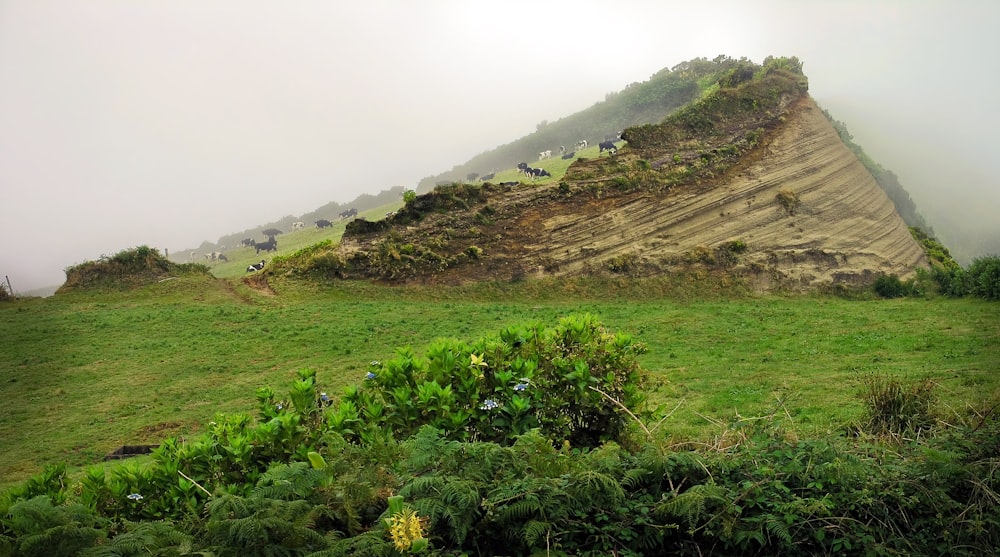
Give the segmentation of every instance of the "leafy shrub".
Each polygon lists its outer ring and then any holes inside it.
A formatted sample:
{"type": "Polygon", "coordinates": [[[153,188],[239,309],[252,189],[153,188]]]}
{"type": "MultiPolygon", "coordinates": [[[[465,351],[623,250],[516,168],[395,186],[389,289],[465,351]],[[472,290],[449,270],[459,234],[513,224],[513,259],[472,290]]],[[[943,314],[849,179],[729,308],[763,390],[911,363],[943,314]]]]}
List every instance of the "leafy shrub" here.
{"type": "Polygon", "coordinates": [[[470,345],[454,339],[439,339],[428,346],[425,357],[419,357],[410,348],[400,348],[393,360],[372,363],[363,385],[350,387],[328,417],[328,427],[348,437],[367,442],[384,430],[406,438],[425,424],[444,431],[452,438],[511,443],[519,435],[537,427],[556,442],[567,440],[575,446],[594,446],[609,439],[621,439],[628,421],[621,408],[635,410],[643,398],[640,389],[642,377],[636,358],[646,350],[627,335],[609,333],[593,316],[586,314],[562,318],[556,326],[547,329],[540,324],[510,327],[501,331],[498,337],[484,338],[470,345]]]}
{"type": "Polygon", "coordinates": [[[989,300],[1000,300],[1000,256],[993,255],[974,259],[966,271],[967,283],[970,294],[979,297],[989,300]]]}
{"type": "Polygon", "coordinates": [[[895,298],[904,297],[911,294],[913,289],[911,283],[901,281],[896,275],[880,275],[873,284],[873,288],[876,294],[883,298],[895,298]]]}

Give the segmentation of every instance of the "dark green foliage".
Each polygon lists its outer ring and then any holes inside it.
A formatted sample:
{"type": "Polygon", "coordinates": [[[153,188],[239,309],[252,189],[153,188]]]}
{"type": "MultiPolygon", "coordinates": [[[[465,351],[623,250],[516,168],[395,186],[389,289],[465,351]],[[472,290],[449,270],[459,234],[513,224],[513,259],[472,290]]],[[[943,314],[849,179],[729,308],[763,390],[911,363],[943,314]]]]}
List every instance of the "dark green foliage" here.
{"type": "Polygon", "coordinates": [[[51,499],[44,494],[12,504],[3,519],[3,535],[0,539],[0,551],[6,551],[13,555],[47,557],[58,555],[74,555],[83,549],[91,546],[100,538],[104,536],[103,525],[105,520],[91,513],[89,509],[79,504],[66,504],[54,505],[51,499]]]}
{"type": "Polygon", "coordinates": [[[969,286],[969,294],[979,297],[989,300],[1000,300],[1000,256],[992,255],[974,259],[966,271],[966,280],[969,286]]]}
{"type": "Polygon", "coordinates": [[[127,523],[125,532],[118,535],[106,543],[85,550],[81,553],[82,557],[174,557],[192,554],[193,542],[192,536],[183,532],[171,523],[166,521],[146,521],[148,522],[127,523]]]}
{"type": "Polygon", "coordinates": [[[911,294],[913,290],[912,283],[902,281],[895,275],[881,275],[874,281],[873,288],[876,294],[884,298],[897,298],[906,296],[911,294]]]}
{"type": "Polygon", "coordinates": [[[254,556],[289,556],[305,555],[326,547],[326,538],[312,528],[321,507],[304,500],[272,499],[255,494],[249,497],[225,494],[212,499],[206,506],[208,517],[205,527],[206,531],[205,544],[213,549],[214,555],[235,557],[254,556]]]}

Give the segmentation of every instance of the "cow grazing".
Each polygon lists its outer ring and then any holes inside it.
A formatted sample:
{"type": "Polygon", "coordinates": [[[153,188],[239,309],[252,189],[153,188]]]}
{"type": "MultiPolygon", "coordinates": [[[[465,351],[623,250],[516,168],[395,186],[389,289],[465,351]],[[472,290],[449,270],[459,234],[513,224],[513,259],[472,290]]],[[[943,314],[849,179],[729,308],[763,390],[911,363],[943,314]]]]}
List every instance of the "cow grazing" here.
{"type": "Polygon", "coordinates": [[[254,245],[255,241],[251,238],[246,238],[242,240],[241,239],[240,245],[244,247],[251,247],[254,245]]]}
{"type": "Polygon", "coordinates": [[[332,227],[332,222],[328,220],[324,219],[320,219],[320,220],[315,221],[315,223],[318,229],[322,229],[328,227],[332,227]]]}
{"type": "Polygon", "coordinates": [[[581,140],[577,142],[575,146],[576,150],[582,150],[587,148],[588,144],[587,140],[581,140]]]}
{"type": "Polygon", "coordinates": [[[569,160],[575,157],[575,152],[568,152],[570,153],[563,154],[561,158],[563,160],[569,160]]]}
{"type": "Polygon", "coordinates": [[[227,262],[229,261],[227,257],[223,254],[220,253],[218,257],[218,260],[222,262],[227,262]]]}
{"type": "Polygon", "coordinates": [[[338,214],[342,218],[340,219],[345,219],[353,216],[357,216],[358,212],[356,208],[351,208],[349,209],[344,211],[338,214]]]}
{"type": "Polygon", "coordinates": [[[265,260],[262,259],[259,263],[252,264],[247,267],[246,272],[250,273],[262,270],[265,264],[265,260]]]}
{"type": "Polygon", "coordinates": [[[525,172],[529,175],[534,179],[545,177],[551,177],[551,174],[547,170],[539,168],[527,168],[525,172]]]}
{"type": "Polygon", "coordinates": [[[304,228],[305,225],[303,221],[292,222],[292,229],[295,230],[299,230],[304,228]]]}
{"type": "Polygon", "coordinates": [[[258,254],[262,251],[270,252],[272,251],[276,251],[277,247],[276,239],[272,237],[266,242],[260,242],[255,244],[256,252],[258,254]]]}
{"type": "Polygon", "coordinates": [[[599,154],[605,152],[603,151],[608,151],[611,156],[617,153],[617,148],[611,140],[600,142],[599,147],[599,154]]]}
{"type": "Polygon", "coordinates": [[[538,153],[539,160],[549,159],[552,155],[552,151],[550,150],[546,150],[538,153]]]}

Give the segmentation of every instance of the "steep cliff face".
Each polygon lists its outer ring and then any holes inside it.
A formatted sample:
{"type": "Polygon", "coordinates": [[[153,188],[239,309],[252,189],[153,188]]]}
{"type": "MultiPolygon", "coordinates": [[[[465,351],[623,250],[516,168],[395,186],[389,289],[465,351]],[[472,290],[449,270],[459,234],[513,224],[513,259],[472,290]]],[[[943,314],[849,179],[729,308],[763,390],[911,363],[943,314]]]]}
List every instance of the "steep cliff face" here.
{"type": "Polygon", "coordinates": [[[419,199],[404,212],[384,222],[357,225],[335,250],[313,254],[312,268],[336,277],[448,283],[589,274],[649,275],[685,271],[703,271],[741,276],[759,288],[871,283],[878,274],[911,275],[928,261],[889,199],[840,138],[811,98],[790,80],[755,83],[756,91],[733,90],[706,108],[679,114],[671,126],[650,126],[632,131],[629,147],[615,155],[576,163],[558,185],[464,186],[419,199]],[[685,129],[709,129],[693,137],[684,136],[685,129]],[[764,108],[755,99],[770,99],[764,108]]]}
{"type": "Polygon", "coordinates": [[[525,245],[522,257],[548,266],[551,274],[568,275],[627,267],[636,272],[651,272],[700,266],[752,272],[766,278],[790,279],[805,285],[826,282],[858,282],[880,273],[907,276],[926,263],[923,253],[896,212],[894,206],[856,157],[846,148],[814,102],[807,97],[789,109],[783,126],[746,161],[739,164],[717,183],[681,186],[664,193],[646,192],[610,196],[574,206],[572,211],[559,211],[559,203],[539,203],[524,212],[516,228],[531,230],[534,240],[525,245]]]}

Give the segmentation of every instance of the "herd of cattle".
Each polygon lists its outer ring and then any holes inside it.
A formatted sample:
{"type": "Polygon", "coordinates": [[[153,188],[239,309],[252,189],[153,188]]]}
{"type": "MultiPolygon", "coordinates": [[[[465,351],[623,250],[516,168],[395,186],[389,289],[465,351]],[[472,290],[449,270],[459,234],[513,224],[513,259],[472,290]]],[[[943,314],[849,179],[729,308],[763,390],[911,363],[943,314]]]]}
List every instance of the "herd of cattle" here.
{"type": "MultiPolygon", "coordinates": [[[[246,247],[253,248],[257,254],[277,251],[277,241],[276,236],[283,232],[276,229],[267,229],[262,232],[268,239],[264,241],[259,242],[251,238],[245,238],[240,243],[240,247],[246,247]]],[[[519,172],[532,180],[553,176],[550,172],[544,169],[530,167],[526,162],[520,162],[516,167],[519,172]]],[[[579,140],[574,146],[576,150],[567,152],[565,145],[559,147],[559,152],[562,159],[567,160],[574,158],[577,152],[588,148],[589,144],[587,140],[579,140]]],[[[611,155],[615,155],[618,151],[614,140],[607,139],[599,143],[599,156],[606,151],[611,155]]],[[[204,254],[205,260],[211,262],[228,262],[226,255],[219,251],[204,254]]],[[[486,181],[494,178],[496,173],[495,169],[483,175],[469,174],[467,178],[471,181],[480,180],[486,181]]],[[[355,208],[350,208],[339,213],[340,220],[357,217],[359,211],[355,208]]],[[[258,263],[250,264],[245,271],[249,273],[260,271],[266,265],[263,259],[258,263]]],[[[335,223],[326,219],[315,220],[315,224],[318,229],[330,228],[335,223]]],[[[552,150],[546,150],[538,153],[539,161],[551,158],[553,154],[552,150]]],[[[292,231],[305,229],[305,223],[301,221],[292,222],[292,231]]],[[[518,182],[504,182],[500,185],[513,186],[518,182]]],[[[391,217],[395,212],[387,213],[386,217],[391,217]]],[[[191,253],[192,260],[196,258],[197,254],[191,253]]],[[[615,138],[620,139],[621,131],[615,138]]]]}

